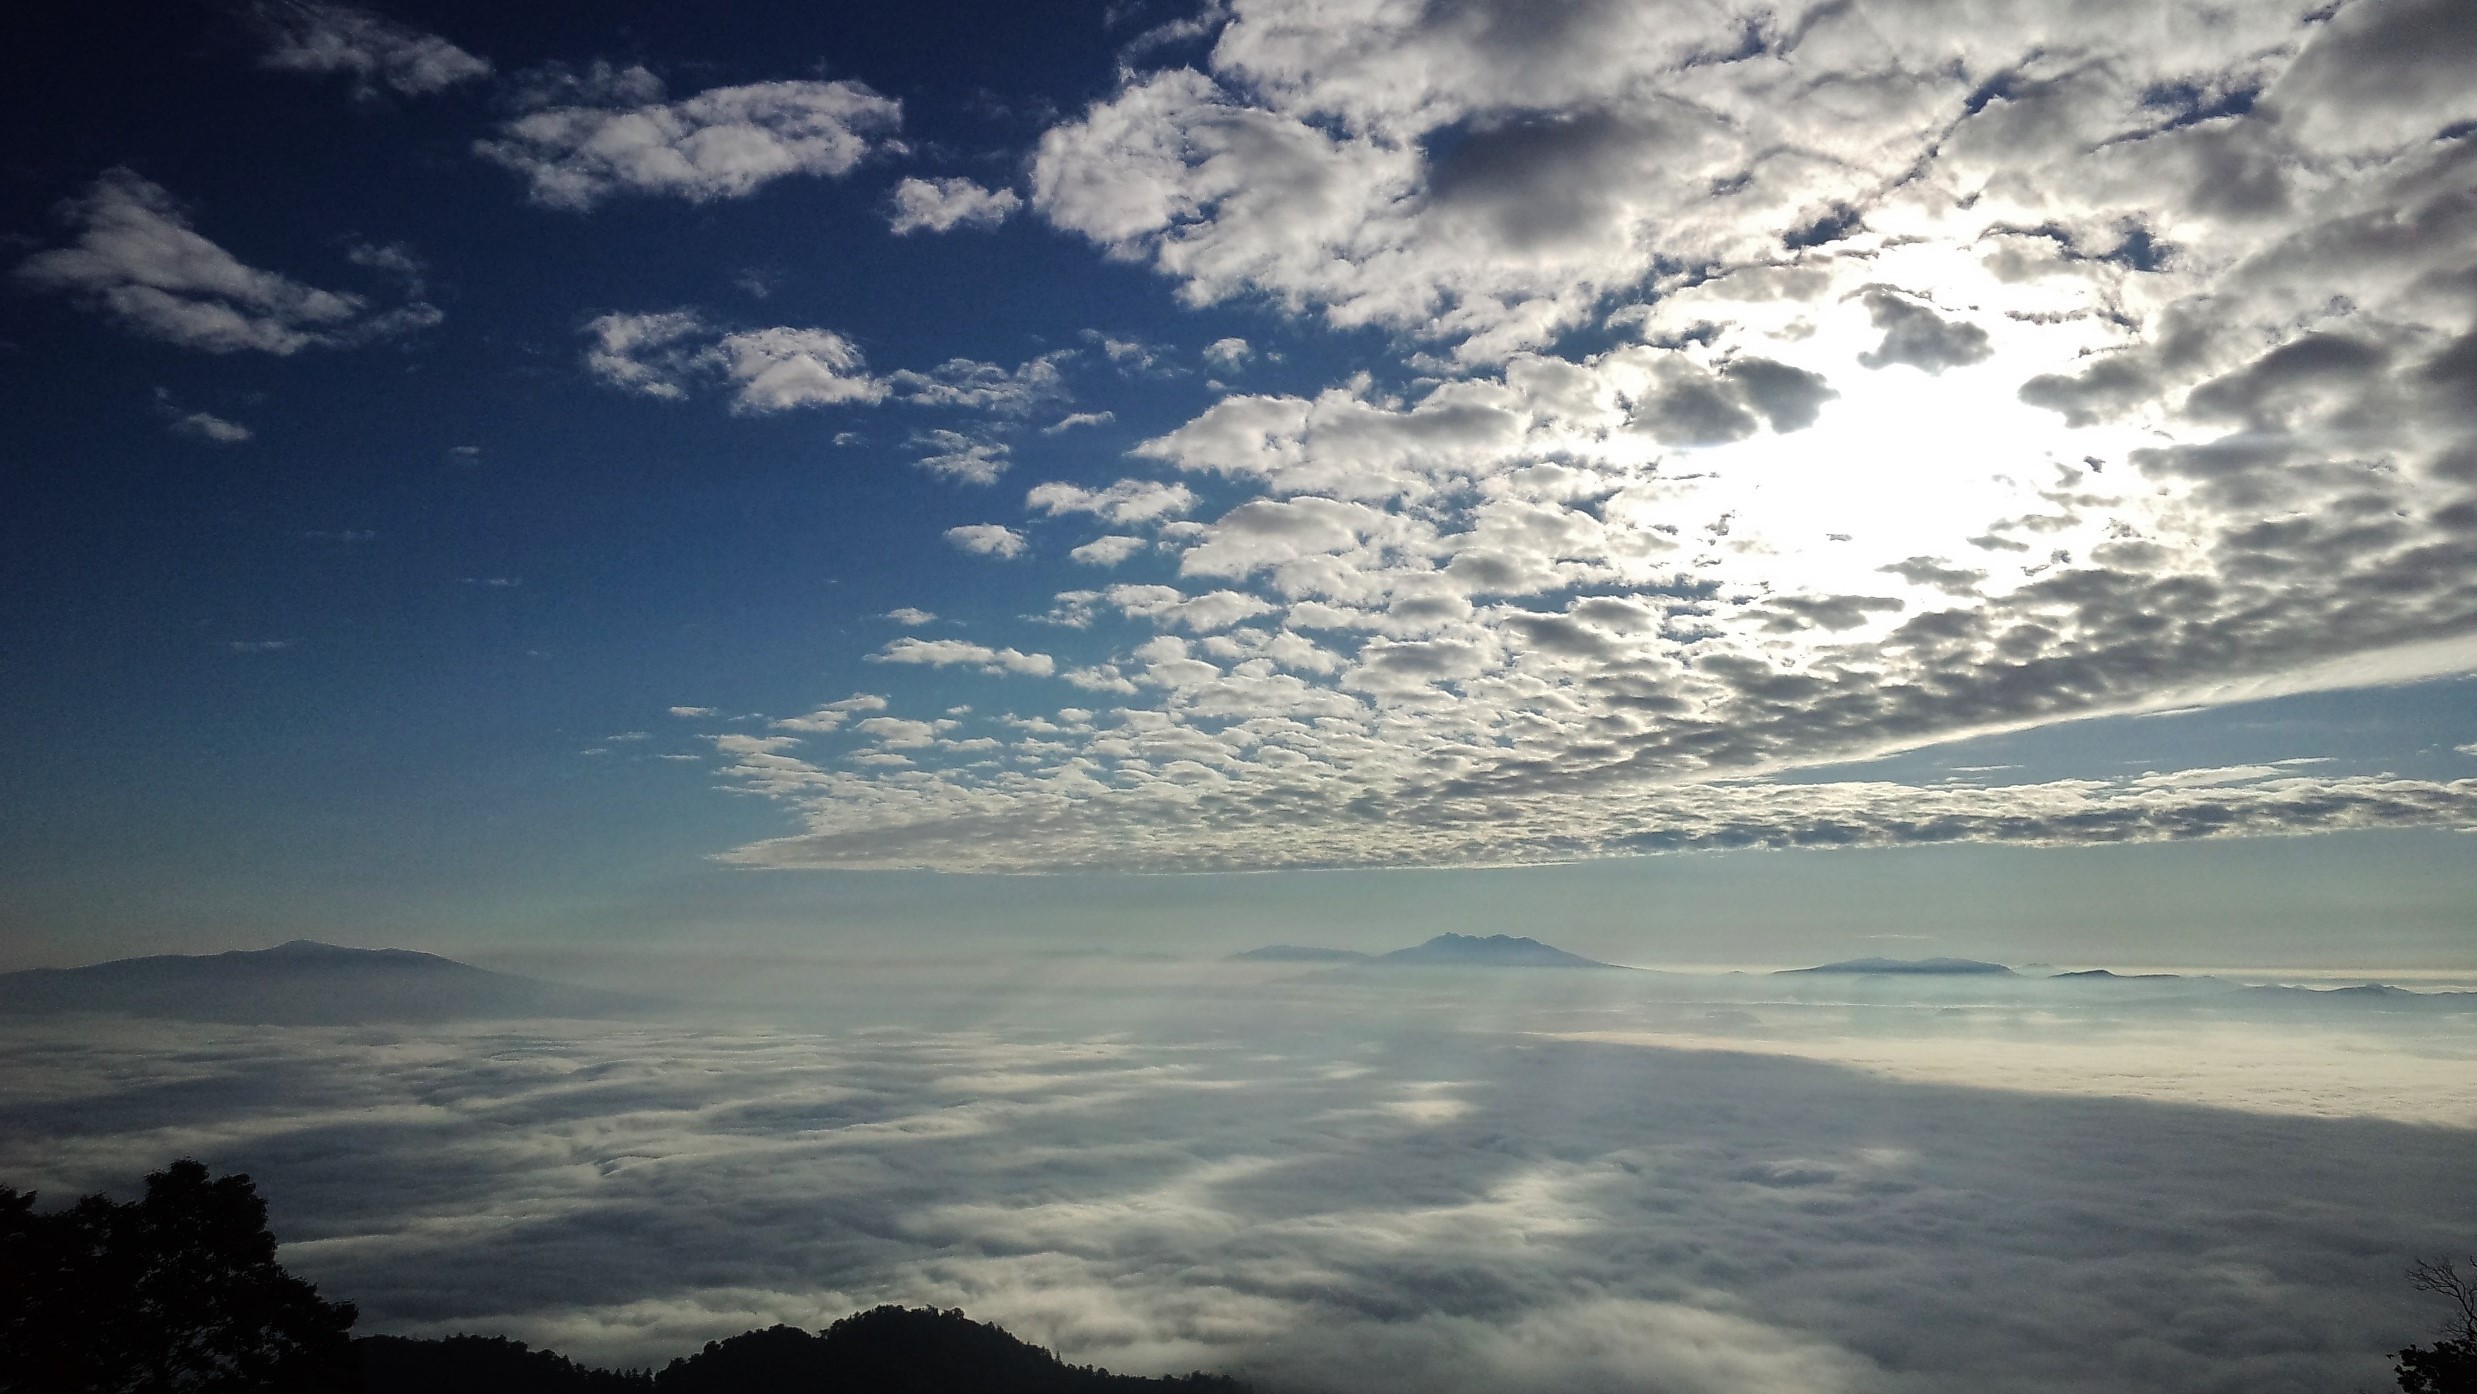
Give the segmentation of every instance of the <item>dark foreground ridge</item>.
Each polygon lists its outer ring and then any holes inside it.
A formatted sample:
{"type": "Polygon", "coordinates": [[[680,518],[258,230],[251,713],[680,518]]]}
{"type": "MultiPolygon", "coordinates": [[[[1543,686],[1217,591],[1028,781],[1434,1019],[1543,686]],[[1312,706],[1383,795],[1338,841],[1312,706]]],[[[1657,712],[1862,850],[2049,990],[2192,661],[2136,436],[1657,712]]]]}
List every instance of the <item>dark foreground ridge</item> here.
{"type": "Polygon", "coordinates": [[[1912,960],[1877,958],[1862,958],[1797,969],[1780,970],[1779,974],[1960,976],[1977,975],[2015,976],[2013,970],[2006,965],[1966,959],[1941,957],[1912,960]]]}
{"type": "Polygon", "coordinates": [[[134,958],[69,969],[40,969],[0,974],[0,1014],[104,1013],[162,1019],[284,1025],[332,1025],[525,1017],[597,1017],[625,1015],[644,1006],[638,999],[486,970],[432,954],[398,949],[359,949],[298,940],[267,949],[134,958]]]}
{"type": "Polygon", "coordinates": [[[1205,1394],[1243,1394],[1244,1386],[1226,1377],[1203,1374],[1147,1378],[1070,1365],[1045,1349],[1020,1340],[996,1325],[971,1320],[961,1311],[887,1305],[844,1318],[818,1333],[781,1325],[713,1343],[656,1371],[599,1371],[503,1338],[460,1336],[428,1340],[373,1335],[353,1342],[367,1394],[771,1394],[847,1391],[851,1394],[947,1394],[951,1391],[983,1391],[987,1394],[1130,1394],[1150,1390],[1205,1394]]]}

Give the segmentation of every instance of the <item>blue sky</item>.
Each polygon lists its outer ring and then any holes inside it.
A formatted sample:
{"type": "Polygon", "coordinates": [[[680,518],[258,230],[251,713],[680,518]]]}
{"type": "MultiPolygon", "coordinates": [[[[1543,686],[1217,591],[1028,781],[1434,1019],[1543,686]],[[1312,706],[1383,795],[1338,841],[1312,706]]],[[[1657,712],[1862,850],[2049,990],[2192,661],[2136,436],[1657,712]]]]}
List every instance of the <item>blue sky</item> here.
{"type": "Polygon", "coordinates": [[[1615,5],[868,10],[420,7],[98,8],[52,18],[14,60],[22,135],[1,187],[10,508],[0,512],[3,956],[27,964],[314,936],[510,955],[653,945],[1090,944],[1197,953],[1303,936],[1385,945],[1432,930],[1514,926],[1629,961],[1775,961],[1892,945],[2053,961],[2472,964],[2477,568],[2473,28],[2443,2],[2107,18],[2024,1],[1965,27],[1928,11],[1810,18],[1615,5]]]}

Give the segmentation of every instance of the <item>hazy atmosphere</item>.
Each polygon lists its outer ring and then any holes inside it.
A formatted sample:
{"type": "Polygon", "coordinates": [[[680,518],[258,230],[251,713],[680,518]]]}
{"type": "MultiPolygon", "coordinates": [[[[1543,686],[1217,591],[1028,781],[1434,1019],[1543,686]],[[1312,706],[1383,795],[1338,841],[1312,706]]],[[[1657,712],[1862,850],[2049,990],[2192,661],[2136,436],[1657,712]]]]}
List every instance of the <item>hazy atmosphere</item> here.
{"type": "Polygon", "coordinates": [[[0,181],[0,643],[0,1180],[50,1210],[187,1158],[256,1179],[286,1270],[359,1307],[358,1335],[509,1335],[598,1367],[648,1367],[775,1322],[813,1330],[881,1302],[960,1309],[1077,1363],[1297,1392],[2371,1390],[2448,1315],[2402,1274],[2477,1239],[2477,12],[2461,0],[1734,4],[1719,0],[1131,0],[1084,6],[89,5],[10,23],[11,152],[0,181]]]}

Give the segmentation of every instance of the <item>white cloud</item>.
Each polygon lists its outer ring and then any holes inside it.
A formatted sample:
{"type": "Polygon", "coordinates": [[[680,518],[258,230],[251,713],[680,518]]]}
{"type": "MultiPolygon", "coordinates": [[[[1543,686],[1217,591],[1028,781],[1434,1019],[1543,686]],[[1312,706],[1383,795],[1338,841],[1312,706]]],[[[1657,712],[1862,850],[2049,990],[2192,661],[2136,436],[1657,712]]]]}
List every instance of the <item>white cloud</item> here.
{"type": "Polygon", "coordinates": [[[678,719],[694,719],[712,716],[716,713],[716,709],[709,706],[674,705],[667,709],[668,714],[678,719]]]}
{"type": "Polygon", "coordinates": [[[103,173],[84,194],[64,205],[61,214],[76,232],[72,245],[35,253],[16,268],[12,276],[21,286],[66,294],[140,336],[216,353],[250,350],[286,356],[308,347],[339,347],[393,337],[438,323],[439,311],[420,301],[381,311],[362,295],[318,289],[281,274],[249,266],[193,229],[183,209],[166,190],[123,167],[103,173]]]}
{"type": "Polygon", "coordinates": [[[247,426],[200,411],[182,414],[172,419],[170,428],[176,432],[220,444],[235,444],[249,441],[254,434],[247,426]]]}
{"type": "Polygon", "coordinates": [[[1173,587],[1157,585],[1116,585],[1104,593],[1108,602],[1130,617],[1148,619],[1201,632],[1224,629],[1242,621],[1274,612],[1278,607],[1255,596],[1225,589],[1191,597],[1173,587]]]}
{"type": "Polygon", "coordinates": [[[960,640],[924,640],[908,637],[894,641],[869,657],[869,661],[942,667],[961,666],[992,674],[1050,676],[1055,670],[1055,660],[1047,654],[1021,652],[1012,648],[996,648],[960,640]]]}
{"type": "Polygon", "coordinates": [[[308,74],[350,74],[357,96],[372,97],[382,87],[402,95],[424,95],[489,76],[493,65],[440,36],[410,28],[358,7],[292,0],[271,0],[253,11],[265,31],[270,45],[259,61],[265,67],[308,74]]]}
{"type": "Polygon", "coordinates": [[[1124,374],[1163,376],[1174,372],[1164,366],[1165,353],[1161,348],[1136,337],[1122,337],[1087,328],[1082,336],[1086,341],[1099,347],[1106,359],[1124,374]]]}
{"type": "Polygon", "coordinates": [[[779,327],[723,335],[712,349],[737,387],[732,408],[736,411],[763,413],[808,406],[879,402],[888,392],[886,383],[869,375],[861,351],[841,334],[829,330],[779,327]]]}
{"type": "Polygon", "coordinates": [[[1018,416],[1067,392],[1061,365],[1074,356],[1071,349],[1036,356],[1010,371],[997,364],[954,357],[929,372],[902,370],[891,375],[891,383],[907,403],[920,406],[957,408],[1018,416]]]}
{"type": "MultiPolygon", "coordinates": [[[[889,703],[882,695],[862,693],[837,701],[823,704],[805,715],[777,720],[768,724],[775,729],[817,733],[839,730],[857,714],[885,711],[889,703]]],[[[774,754],[774,747],[767,747],[763,753],[774,754]]]]}
{"type": "Polygon", "coordinates": [[[1214,341],[1203,350],[1204,360],[1221,371],[1234,371],[1243,366],[1254,357],[1252,348],[1244,338],[1225,337],[1214,341]]]}
{"type": "Polygon", "coordinates": [[[155,392],[156,413],[167,422],[167,428],[175,433],[219,444],[240,444],[252,439],[253,433],[247,426],[203,411],[186,411],[174,404],[167,389],[158,386],[155,392]]]}
{"type": "Polygon", "coordinates": [[[608,387],[669,400],[682,400],[702,381],[717,380],[732,385],[734,413],[763,414],[805,407],[876,403],[888,395],[888,383],[869,374],[863,354],[846,336],[832,330],[783,326],[728,332],[715,328],[693,309],[603,314],[587,323],[586,372],[608,387]]]}
{"type": "Polygon", "coordinates": [[[400,242],[380,244],[362,242],[354,244],[347,249],[346,259],[353,264],[387,272],[398,278],[410,295],[419,296],[426,287],[427,266],[421,257],[406,244],[400,242]]]}
{"type": "Polygon", "coordinates": [[[958,227],[991,228],[999,225],[1022,205],[1022,199],[1010,189],[988,189],[965,177],[944,177],[933,179],[905,177],[891,194],[890,230],[898,236],[920,231],[943,233],[958,227]]]}
{"type": "Polygon", "coordinates": [[[674,401],[687,396],[687,381],[703,364],[706,349],[686,342],[710,332],[703,319],[691,310],[641,313],[608,313],[592,319],[585,329],[593,341],[585,356],[587,371],[607,386],[674,401]]]}
{"type": "Polygon", "coordinates": [[[958,482],[984,485],[993,484],[1010,465],[1010,448],[1002,442],[978,438],[948,429],[935,429],[915,435],[910,442],[914,448],[926,452],[916,462],[919,467],[942,479],[958,482]]]}
{"type": "Polygon", "coordinates": [[[1120,525],[1147,523],[1184,514],[1196,505],[1196,496],[1185,485],[1129,478],[1097,490],[1063,482],[1050,482],[1033,487],[1026,496],[1026,507],[1054,517],[1077,512],[1093,514],[1120,525]]]}
{"type": "Polygon", "coordinates": [[[949,544],[972,554],[1011,559],[1021,556],[1027,550],[1028,540],[1018,531],[999,524],[975,524],[948,528],[944,535],[949,544]]]}
{"type": "Polygon", "coordinates": [[[532,81],[522,101],[527,111],[503,124],[497,139],[475,142],[475,153],[525,176],[534,203],[582,211],[619,194],[670,196],[700,203],[748,196],[773,180],[798,175],[838,178],[874,152],[901,148],[892,135],[901,123],[901,104],[853,81],[778,81],[712,89],[677,101],[665,101],[663,83],[643,67],[616,69],[600,64],[580,74],[553,71],[532,81]]]}
{"type": "Polygon", "coordinates": [[[1069,553],[1070,559],[1082,564],[1104,567],[1114,567],[1147,548],[1148,544],[1141,536],[1121,535],[1106,535],[1072,549],[1069,553]]]}
{"type": "Polygon", "coordinates": [[[884,618],[906,626],[921,626],[933,623],[939,618],[935,613],[915,607],[899,607],[885,612],[884,618]]]}
{"type": "Polygon", "coordinates": [[[876,742],[884,750],[924,749],[934,746],[944,730],[957,724],[950,721],[915,721],[896,718],[874,717],[855,722],[854,730],[876,742]]]}

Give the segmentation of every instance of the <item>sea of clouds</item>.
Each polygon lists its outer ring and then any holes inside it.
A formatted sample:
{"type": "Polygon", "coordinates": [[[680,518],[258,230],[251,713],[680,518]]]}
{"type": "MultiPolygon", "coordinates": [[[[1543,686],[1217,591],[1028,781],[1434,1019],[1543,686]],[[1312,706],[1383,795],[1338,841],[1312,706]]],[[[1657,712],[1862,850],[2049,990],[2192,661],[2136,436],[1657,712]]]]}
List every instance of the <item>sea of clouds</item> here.
{"type": "Polygon", "coordinates": [[[1420,975],[1092,963],[1088,971],[993,972],[934,993],[898,973],[834,977],[799,1018],[669,1012],[634,1021],[298,1028],[55,1019],[0,1027],[0,1076],[10,1080],[0,1179],[60,1201],[84,1189],[131,1193],[141,1173],[183,1153],[259,1179],[290,1267],[363,1308],[363,1331],[507,1333],[601,1363],[658,1362],[708,1339],[778,1321],[813,1327],[880,1300],[958,1306],[1081,1360],[1125,1370],[1236,1369],[1275,1391],[1594,1391],[2335,1390],[2384,1383],[2384,1352],[2431,1333],[2400,1272],[2411,1258],[2477,1244],[2468,1198],[2477,1102],[2477,1014],[2355,999],[2197,996],[2172,984],[1875,981],[1567,972],[1420,975]]]}

